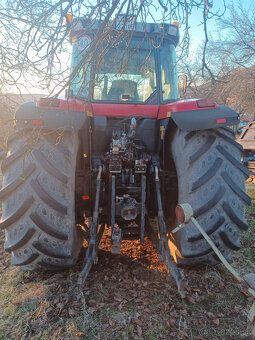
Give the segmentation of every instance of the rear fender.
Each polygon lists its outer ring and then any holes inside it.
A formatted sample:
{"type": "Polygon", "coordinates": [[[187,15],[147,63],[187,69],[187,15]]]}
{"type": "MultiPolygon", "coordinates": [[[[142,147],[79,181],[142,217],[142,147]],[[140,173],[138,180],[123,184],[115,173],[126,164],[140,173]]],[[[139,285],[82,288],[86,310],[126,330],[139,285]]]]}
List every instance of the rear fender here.
{"type": "Polygon", "coordinates": [[[171,118],[178,127],[182,130],[187,131],[191,131],[202,130],[227,126],[236,125],[240,123],[239,114],[230,108],[228,107],[219,105],[215,108],[211,108],[186,111],[176,112],[171,112],[171,118]]]}
{"type": "Polygon", "coordinates": [[[39,127],[40,129],[51,130],[57,130],[62,129],[68,131],[74,130],[77,131],[82,128],[87,118],[87,113],[83,111],[76,111],[60,109],[48,108],[41,108],[36,106],[36,103],[32,102],[28,102],[20,106],[15,115],[16,126],[23,128],[32,128],[39,127]]]}

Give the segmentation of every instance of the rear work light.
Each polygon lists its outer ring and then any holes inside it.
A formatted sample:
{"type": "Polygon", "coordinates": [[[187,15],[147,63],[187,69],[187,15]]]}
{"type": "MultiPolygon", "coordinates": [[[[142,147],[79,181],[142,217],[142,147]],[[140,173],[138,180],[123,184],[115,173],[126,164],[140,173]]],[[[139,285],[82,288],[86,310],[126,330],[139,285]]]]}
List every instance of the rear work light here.
{"type": "Polygon", "coordinates": [[[217,106],[216,102],[213,101],[209,99],[201,99],[197,100],[197,106],[198,108],[213,107],[217,107],[217,106]]]}
{"type": "Polygon", "coordinates": [[[40,98],[39,102],[39,106],[52,107],[59,107],[60,105],[60,100],[57,98],[40,98]]]}
{"type": "Polygon", "coordinates": [[[176,21],[175,23],[174,23],[171,25],[169,25],[167,32],[169,35],[178,36],[179,32],[179,24],[178,26],[176,21]]]}

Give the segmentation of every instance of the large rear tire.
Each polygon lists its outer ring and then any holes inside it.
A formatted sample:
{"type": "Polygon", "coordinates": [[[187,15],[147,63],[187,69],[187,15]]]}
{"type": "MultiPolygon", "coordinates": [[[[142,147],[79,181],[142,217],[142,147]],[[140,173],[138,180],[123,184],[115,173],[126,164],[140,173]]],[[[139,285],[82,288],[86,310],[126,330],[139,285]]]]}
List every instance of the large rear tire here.
{"type": "Polygon", "coordinates": [[[76,158],[78,146],[78,135],[74,132],[65,132],[60,135],[52,131],[20,130],[8,138],[7,145],[8,150],[6,158],[2,161],[3,185],[0,194],[0,198],[3,202],[2,207],[2,217],[0,228],[5,230],[6,235],[5,250],[12,255],[11,261],[12,265],[20,266],[24,270],[34,270],[41,269],[57,270],[75,265],[82,243],[82,239],[75,225],[75,176],[76,158]]]}
{"type": "MultiPolygon", "coordinates": [[[[250,204],[250,198],[245,192],[245,180],[249,175],[249,171],[240,162],[242,150],[242,146],[234,141],[234,135],[231,129],[227,128],[219,128],[219,129],[200,131],[188,132],[177,130],[173,138],[171,146],[172,155],[176,168],[178,179],[178,203],[188,203],[193,207],[195,217],[216,245],[228,260],[231,260],[232,254],[232,250],[238,250],[241,246],[239,238],[239,232],[248,228],[248,226],[244,217],[245,205],[250,204]]],[[[182,229],[175,234],[174,242],[177,248],[175,253],[177,264],[191,266],[203,263],[214,265],[219,262],[218,258],[195,226],[190,222],[182,229]]]]}

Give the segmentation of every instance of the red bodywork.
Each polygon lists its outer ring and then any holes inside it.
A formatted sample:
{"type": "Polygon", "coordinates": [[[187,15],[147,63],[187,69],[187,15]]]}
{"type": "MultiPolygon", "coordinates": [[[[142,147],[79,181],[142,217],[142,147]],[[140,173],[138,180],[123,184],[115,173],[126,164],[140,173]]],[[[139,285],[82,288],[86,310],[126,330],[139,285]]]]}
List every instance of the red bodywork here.
{"type": "Polygon", "coordinates": [[[152,105],[130,104],[121,104],[101,103],[92,103],[93,113],[93,115],[98,116],[118,117],[137,116],[142,116],[154,118],[157,118],[158,115],[159,105],[152,105]]]}
{"type": "Polygon", "coordinates": [[[42,98],[37,104],[37,108],[45,108],[85,112],[90,116],[122,117],[133,116],[141,116],[153,118],[162,119],[170,117],[172,112],[176,112],[198,110],[202,110],[212,108],[217,108],[217,103],[203,99],[193,99],[181,100],[161,105],[152,105],[121,103],[102,103],[94,102],[90,103],[79,99],[73,98],[66,100],[60,99],[56,100],[52,100],[49,98],[42,98]]]}

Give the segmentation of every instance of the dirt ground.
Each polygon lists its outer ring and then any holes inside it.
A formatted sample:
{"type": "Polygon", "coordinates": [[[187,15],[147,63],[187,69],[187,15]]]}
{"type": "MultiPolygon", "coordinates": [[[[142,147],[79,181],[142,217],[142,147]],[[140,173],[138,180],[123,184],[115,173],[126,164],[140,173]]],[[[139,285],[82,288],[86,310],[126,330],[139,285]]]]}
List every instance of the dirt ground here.
{"type": "MultiPolygon", "coordinates": [[[[3,251],[4,235],[1,232],[0,245],[0,339],[101,339],[105,340],[120,339],[124,340],[131,339],[192,339],[196,340],[249,339],[247,316],[252,303],[246,289],[241,287],[226,270],[222,265],[185,270],[185,274],[188,281],[188,296],[183,301],[179,296],[173,279],[167,272],[165,265],[159,262],[156,252],[147,238],[143,246],[137,241],[125,241],[120,255],[111,255],[109,244],[109,236],[106,235],[102,241],[98,264],[94,265],[86,283],[81,288],[76,284],[79,272],[82,267],[85,249],[82,250],[78,263],[74,268],[60,273],[29,273],[10,266],[10,256],[3,251]]],[[[234,255],[233,264],[242,274],[255,271],[255,242],[254,238],[255,226],[255,205],[247,209],[247,218],[251,228],[242,235],[243,249],[234,255]]],[[[248,185],[247,192],[255,199],[255,185],[248,185]]]]}

